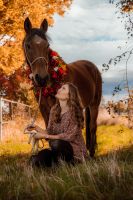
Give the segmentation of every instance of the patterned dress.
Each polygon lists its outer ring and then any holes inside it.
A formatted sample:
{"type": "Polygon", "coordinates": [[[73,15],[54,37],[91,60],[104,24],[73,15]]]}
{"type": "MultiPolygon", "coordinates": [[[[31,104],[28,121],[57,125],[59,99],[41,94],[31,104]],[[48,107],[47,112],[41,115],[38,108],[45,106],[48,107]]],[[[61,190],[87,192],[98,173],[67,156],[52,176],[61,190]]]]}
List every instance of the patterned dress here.
{"type": "Polygon", "coordinates": [[[77,126],[76,120],[72,119],[71,111],[69,110],[61,115],[61,122],[57,123],[53,122],[52,117],[53,111],[52,107],[50,111],[48,126],[47,127],[48,134],[53,134],[51,135],[59,134],[59,139],[66,141],[67,141],[72,145],[74,154],[74,158],[79,161],[84,161],[84,159],[88,159],[89,155],[88,155],[86,146],[84,140],[83,136],[82,135],[82,129],[77,126]]]}

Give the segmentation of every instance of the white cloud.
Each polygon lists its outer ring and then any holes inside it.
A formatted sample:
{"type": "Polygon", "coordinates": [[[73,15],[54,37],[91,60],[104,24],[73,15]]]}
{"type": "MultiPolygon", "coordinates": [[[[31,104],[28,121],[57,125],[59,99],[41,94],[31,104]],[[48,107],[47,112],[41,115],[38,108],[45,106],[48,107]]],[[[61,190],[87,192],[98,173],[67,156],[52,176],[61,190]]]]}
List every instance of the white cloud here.
{"type": "MultiPolygon", "coordinates": [[[[54,27],[50,28],[48,32],[52,39],[51,47],[55,50],[58,51],[63,58],[67,63],[77,60],[81,59],[85,59],[89,60],[93,62],[97,65],[100,70],[103,63],[108,63],[109,59],[118,55],[121,54],[124,49],[121,50],[116,47],[121,46],[126,48],[125,43],[127,39],[127,35],[125,30],[124,25],[117,17],[115,13],[116,10],[115,5],[110,4],[105,0],[94,0],[96,1],[88,0],[75,0],[72,5],[69,11],[67,11],[63,18],[55,14],[54,19],[55,17],[55,23],[54,27]]],[[[103,78],[105,82],[103,89],[104,94],[107,95],[107,90],[108,84],[110,84],[110,89],[108,92],[112,92],[114,82],[116,83],[120,81],[123,77],[123,72],[121,71],[125,66],[125,62],[124,60],[116,67],[112,67],[108,72],[103,74],[103,78]],[[110,82],[106,84],[109,79],[110,82]]],[[[131,81],[132,67],[132,58],[129,63],[129,68],[130,72],[129,77],[131,81]]]]}

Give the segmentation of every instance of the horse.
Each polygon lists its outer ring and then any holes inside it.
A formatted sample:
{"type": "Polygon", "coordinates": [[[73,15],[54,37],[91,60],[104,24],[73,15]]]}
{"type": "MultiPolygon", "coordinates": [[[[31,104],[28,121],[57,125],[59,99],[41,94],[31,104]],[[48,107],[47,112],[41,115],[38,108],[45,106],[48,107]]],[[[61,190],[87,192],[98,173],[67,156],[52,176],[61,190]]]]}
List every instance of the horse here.
{"type": "MultiPolygon", "coordinates": [[[[94,157],[97,144],[96,136],[98,111],[101,99],[102,93],[102,79],[100,71],[94,63],[88,60],[79,60],[69,63],[67,63],[68,73],[65,79],[65,82],[71,82],[77,86],[81,98],[84,111],[85,118],[86,136],[86,146],[90,153],[90,157],[94,157]]],[[[27,17],[24,22],[25,37],[24,38],[22,44],[23,49],[25,58],[27,63],[30,67],[33,75],[33,79],[36,84],[40,87],[45,86],[49,79],[50,75],[48,71],[49,56],[50,42],[50,38],[47,33],[48,27],[48,23],[46,19],[43,20],[39,28],[33,28],[30,19],[27,17]]],[[[45,122],[47,128],[49,118],[50,108],[54,105],[56,100],[55,96],[49,96],[47,97],[41,97],[41,102],[39,106],[42,115],[45,122]]]]}

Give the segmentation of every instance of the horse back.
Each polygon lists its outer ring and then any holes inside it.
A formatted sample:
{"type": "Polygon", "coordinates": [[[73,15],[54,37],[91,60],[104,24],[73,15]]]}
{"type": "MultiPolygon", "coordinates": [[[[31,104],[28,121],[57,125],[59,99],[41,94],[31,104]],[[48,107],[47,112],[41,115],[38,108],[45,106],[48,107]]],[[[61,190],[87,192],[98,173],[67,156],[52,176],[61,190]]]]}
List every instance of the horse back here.
{"type": "Polygon", "coordinates": [[[79,60],[68,64],[67,66],[69,70],[69,72],[66,81],[69,81],[75,84],[78,88],[84,107],[86,107],[92,104],[93,105],[99,105],[101,100],[102,90],[102,81],[101,74],[96,65],[93,63],[87,60],[79,60]]]}

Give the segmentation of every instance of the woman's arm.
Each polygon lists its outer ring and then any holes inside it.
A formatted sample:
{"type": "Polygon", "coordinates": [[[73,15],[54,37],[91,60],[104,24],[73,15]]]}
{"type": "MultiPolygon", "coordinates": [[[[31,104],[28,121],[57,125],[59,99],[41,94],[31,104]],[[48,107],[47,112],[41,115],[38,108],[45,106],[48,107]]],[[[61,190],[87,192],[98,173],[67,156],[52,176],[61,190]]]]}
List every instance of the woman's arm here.
{"type": "Polygon", "coordinates": [[[34,136],[35,139],[48,139],[48,135],[49,135],[47,131],[48,130],[44,130],[41,132],[37,132],[34,136]]]}
{"type": "Polygon", "coordinates": [[[66,131],[63,133],[58,134],[56,135],[48,134],[47,130],[43,130],[42,133],[39,133],[34,136],[36,139],[61,139],[67,141],[74,141],[76,137],[79,130],[78,126],[75,121],[74,121],[70,119],[67,128],[66,126],[66,131]]]}
{"type": "Polygon", "coordinates": [[[66,127],[66,131],[63,133],[62,133],[55,135],[48,135],[46,136],[48,140],[49,139],[61,139],[66,141],[70,141],[68,142],[75,140],[77,134],[79,130],[78,126],[76,122],[74,120],[70,119],[69,122],[68,126],[66,127]]]}
{"type": "MultiPolygon", "coordinates": [[[[51,120],[48,126],[48,129],[44,130],[41,130],[43,131],[39,134],[37,134],[36,133],[35,138],[39,139],[43,138],[41,139],[45,138],[43,139],[61,139],[67,141],[74,141],[79,131],[79,128],[76,122],[76,120],[72,119],[71,120],[71,116],[67,119],[67,121],[68,119],[67,124],[65,128],[64,133],[62,133],[54,135],[49,133],[49,130],[52,130],[49,128],[52,128],[52,126],[50,126],[51,120]]],[[[52,119],[52,115],[51,113],[51,117],[52,119]]]]}
{"type": "Polygon", "coordinates": [[[45,129],[45,130],[40,127],[37,125],[33,126],[36,127],[34,129],[38,132],[44,134],[42,133],[47,133],[48,135],[47,129],[45,129]]]}
{"type": "Polygon", "coordinates": [[[35,125],[35,129],[38,133],[34,136],[36,139],[48,139],[48,135],[52,133],[53,129],[53,123],[52,119],[53,107],[52,107],[50,111],[48,125],[46,129],[45,130],[41,128],[37,125],[35,125]]]}

